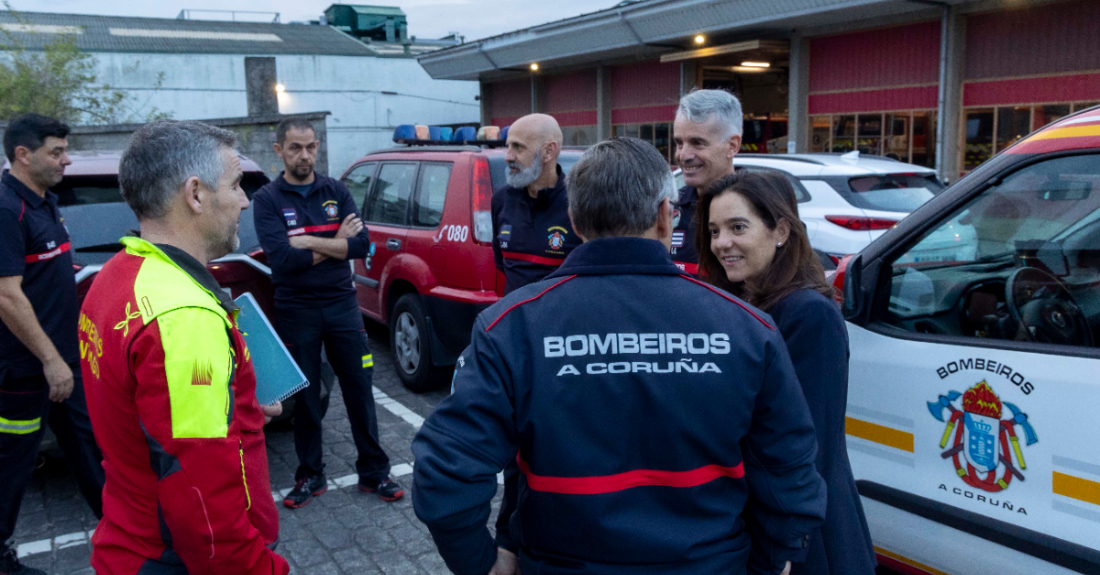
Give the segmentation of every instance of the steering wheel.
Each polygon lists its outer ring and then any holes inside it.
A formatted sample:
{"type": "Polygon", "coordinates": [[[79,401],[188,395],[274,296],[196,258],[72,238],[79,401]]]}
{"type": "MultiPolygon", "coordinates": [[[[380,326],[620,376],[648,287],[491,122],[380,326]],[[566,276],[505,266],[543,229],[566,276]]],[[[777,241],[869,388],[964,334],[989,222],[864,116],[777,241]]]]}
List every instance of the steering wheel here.
{"type": "Polygon", "coordinates": [[[1090,347],[1094,345],[1092,333],[1085,316],[1068,290],[1058,279],[1046,272],[1035,268],[1021,268],[1012,273],[1006,282],[1006,301],[1012,317],[1019,322],[1021,331],[1028,341],[1090,347]]]}

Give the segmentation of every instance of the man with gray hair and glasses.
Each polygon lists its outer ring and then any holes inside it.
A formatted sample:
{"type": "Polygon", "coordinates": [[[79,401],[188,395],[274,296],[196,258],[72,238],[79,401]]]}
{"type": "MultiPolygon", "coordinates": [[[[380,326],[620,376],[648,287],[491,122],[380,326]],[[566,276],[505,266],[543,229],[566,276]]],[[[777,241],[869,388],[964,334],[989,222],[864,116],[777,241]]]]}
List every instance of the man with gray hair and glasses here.
{"type": "Polygon", "coordinates": [[[457,575],[503,574],[486,523],[499,471],[514,458],[521,471],[518,507],[511,521],[522,572],[546,575],[645,573],[649,574],[782,573],[803,553],[809,533],[824,520],[825,486],[814,467],[816,441],[811,418],[782,338],[766,314],[683,273],[669,257],[675,189],[664,158],[650,144],[630,137],[604,141],[589,149],[568,175],[569,211],[575,230],[585,241],[547,279],[518,289],[478,315],[470,344],[457,361],[453,392],[429,417],[414,440],[414,509],[431,533],[448,567],[457,575]],[[764,550],[749,564],[750,539],[739,516],[750,499],[762,529],[755,544],[764,550]]]}
{"type": "Polygon", "coordinates": [[[121,194],[138,218],[142,236],[121,238],[125,249],[103,266],[84,301],[79,324],[82,367],[94,434],[103,451],[106,482],[103,492],[104,517],[94,533],[91,563],[97,572],[117,575],[211,573],[286,575],[289,564],[273,551],[278,538],[278,515],[271,494],[263,429],[265,417],[279,414],[280,406],[259,406],[255,393],[256,381],[248,349],[236,324],[239,309],[204,266],[238,247],[238,216],[250,203],[240,185],[242,174],[233,133],[200,123],[161,121],[144,126],[134,134],[119,163],[121,194]]]}
{"type": "Polygon", "coordinates": [[[742,106],[735,96],[723,90],[700,90],[696,89],[680,99],[673,126],[673,133],[677,157],[686,184],[680,191],[680,197],[675,206],[674,230],[671,248],[672,258],[680,268],[694,275],[698,270],[698,257],[694,244],[694,213],[698,190],[702,190],[719,179],[734,172],[733,160],[740,148],[743,130],[742,106]]]}

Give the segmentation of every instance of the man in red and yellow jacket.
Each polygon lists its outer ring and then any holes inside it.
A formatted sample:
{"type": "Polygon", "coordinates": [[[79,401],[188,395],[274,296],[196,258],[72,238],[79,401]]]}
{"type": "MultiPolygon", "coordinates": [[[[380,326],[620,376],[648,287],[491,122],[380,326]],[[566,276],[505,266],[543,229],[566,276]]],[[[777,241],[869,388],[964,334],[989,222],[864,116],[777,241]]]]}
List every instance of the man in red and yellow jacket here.
{"type": "Polygon", "coordinates": [[[140,220],[142,238],[123,238],[125,249],[103,267],[87,296],[80,317],[80,351],[94,433],[105,454],[104,516],[93,536],[92,566],[101,574],[212,574],[285,575],[289,564],[273,551],[278,535],[278,515],[271,496],[263,431],[265,415],[279,410],[261,408],[255,396],[256,381],[249,353],[236,323],[237,308],[205,268],[205,263],[236,248],[237,222],[248,201],[240,187],[241,172],[232,133],[194,122],[155,122],[136,132],[120,163],[119,177],[123,195],[140,220]]]}

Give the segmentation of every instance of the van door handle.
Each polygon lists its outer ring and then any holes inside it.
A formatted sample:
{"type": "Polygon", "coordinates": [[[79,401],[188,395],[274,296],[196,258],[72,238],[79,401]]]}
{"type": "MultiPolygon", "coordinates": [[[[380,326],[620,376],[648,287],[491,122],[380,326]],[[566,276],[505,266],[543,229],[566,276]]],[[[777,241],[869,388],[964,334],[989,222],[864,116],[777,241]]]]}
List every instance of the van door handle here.
{"type": "Polygon", "coordinates": [[[396,251],[400,250],[401,246],[401,240],[395,238],[391,238],[386,240],[386,248],[392,251],[396,251]]]}

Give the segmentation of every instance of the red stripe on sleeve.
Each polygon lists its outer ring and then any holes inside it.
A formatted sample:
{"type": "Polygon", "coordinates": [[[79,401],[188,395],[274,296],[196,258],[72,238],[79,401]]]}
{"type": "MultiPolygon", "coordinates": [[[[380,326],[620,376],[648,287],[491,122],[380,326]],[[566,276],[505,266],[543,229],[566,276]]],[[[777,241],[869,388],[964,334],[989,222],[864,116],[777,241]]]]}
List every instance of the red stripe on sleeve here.
{"type": "Polygon", "coordinates": [[[710,465],[687,471],[636,470],[607,476],[575,477],[562,477],[540,476],[531,472],[526,462],[521,458],[517,457],[519,468],[526,475],[528,486],[533,490],[543,492],[579,495],[589,495],[615,492],[641,486],[690,487],[701,485],[722,477],[741,478],[745,475],[742,463],[732,467],[710,465]]]}
{"type": "Polygon", "coordinates": [[[337,223],[329,224],[323,225],[302,227],[288,230],[288,236],[294,236],[304,234],[314,233],[338,230],[341,224],[337,223]]]}
{"type": "Polygon", "coordinates": [[[560,266],[564,259],[565,258],[553,258],[516,252],[502,251],[502,255],[504,259],[508,259],[524,261],[543,265],[556,266],[560,266]]]}
{"type": "Polygon", "coordinates": [[[576,274],[565,278],[544,290],[535,296],[515,304],[510,307],[488,326],[486,328],[486,332],[493,328],[497,323],[513,310],[522,305],[528,303],[537,299],[558,286],[576,277],[576,274]]]}
{"type": "Polygon", "coordinates": [[[45,261],[52,259],[57,256],[70,250],[70,242],[67,242],[48,252],[32,254],[25,256],[25,263],[33,263],[45,261]]]}

